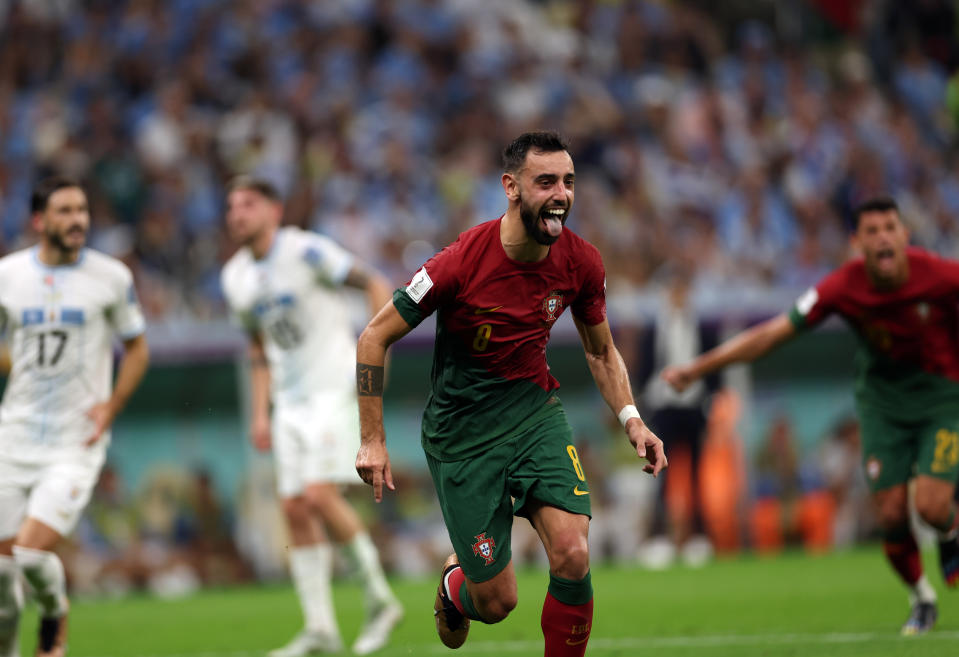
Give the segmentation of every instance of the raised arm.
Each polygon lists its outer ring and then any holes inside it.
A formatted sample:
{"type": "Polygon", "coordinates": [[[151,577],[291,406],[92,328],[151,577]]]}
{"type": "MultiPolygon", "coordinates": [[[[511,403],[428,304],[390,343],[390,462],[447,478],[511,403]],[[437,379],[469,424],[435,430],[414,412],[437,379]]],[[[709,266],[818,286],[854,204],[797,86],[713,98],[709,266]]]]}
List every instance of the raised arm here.
{"type": "Polygon", "coordinates": [[[93,445],[112,424],[116,417],[126,404],[141,381],[149,365],[149,349],[145,334],[141,334],[123,341],[124,351],[110,399],[96,405],[87,412],[94,423],[94,429],[86,442],[87,446],[93,445]]]}
{"type": "Polygon", "coordinates": [[[614,343],[607,320],[592,326],[587,325],[574,316],[574,321],[584,347],[587,364],[601,394],[613,412],[617,414],[624,427],[631,444],[635,447],[639,457],[644,458],[649,462],[643,469],[655,476],[668,465],[662,441],[650,431],[636,411],[626,366],[614,343]]]}
{"type": "Polygon", "coordinates": [[[736,362],[750,362],[765,354],[778,345],[792,338],[796,333],[796,329],[787,314],[783,313],[763,322],[736,335],[712,349],[702,354],[686,365],[666,367],[660,376],[675,389],[681,391],[703,376],[736,362]]]}
{"type": "Polygon", "coordinates": [[[370,317],[375,316],[380,309],[392,300],[392,288],[386,278],[376,270],[368,266],[360,264],[354,264],[344,280],[344,285],[363,290],[366,294],[370,317]]]}
{"type": "Polygon", "coordinates": [[[382,489],[384,484],[391,490],[395,490],[385,440],[382,397],[384,386],[384,366],[388,347],[412,330],[391,302],[382,307],[360,335],[357,345],[357,364],[356,369],[361,438],[361,444],[356,461],[356,469],[363,481],[373,486],[374,497],[377,502],[382,501],[382,489]]]}

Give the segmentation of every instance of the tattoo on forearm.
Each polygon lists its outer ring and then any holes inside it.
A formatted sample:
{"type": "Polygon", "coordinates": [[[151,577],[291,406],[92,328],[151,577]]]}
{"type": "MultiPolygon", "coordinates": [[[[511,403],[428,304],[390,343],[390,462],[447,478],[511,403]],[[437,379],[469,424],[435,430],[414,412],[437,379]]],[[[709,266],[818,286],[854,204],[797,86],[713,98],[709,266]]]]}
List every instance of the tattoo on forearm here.
{"type": "Polygon", "coordinates": [[[384,367],[361,363],[357,363],[356,371],[357,383],[357,392],[359,396],[382,396],[384,384],[384,367]]]}

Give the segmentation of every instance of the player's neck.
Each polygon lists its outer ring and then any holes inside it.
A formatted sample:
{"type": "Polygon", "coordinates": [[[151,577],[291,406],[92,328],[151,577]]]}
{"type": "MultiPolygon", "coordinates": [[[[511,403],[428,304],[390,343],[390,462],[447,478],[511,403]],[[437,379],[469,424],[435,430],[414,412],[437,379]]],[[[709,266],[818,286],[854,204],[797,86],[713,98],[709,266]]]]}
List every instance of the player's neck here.
{"type": "Polygon", "coordinates": [[[79,257],[80,249],[70,250],[62,249],[46,241],[41,241],[39,245],[37,256],[41,263],[50,267],[74,264],[78,261],[79,257]]]}
{"type": "Polygon", "coordinates": [[[512,260],[520,262],[539,262],[547,257],[550,247],[537,242],[528,234],[517,209],[510,208],[502,219],[500,227],[500,237],[501,243],[508,257],[512,260]]]}
{"type": "Polygon", "coordinates": [[[277,228],[272,226],[262,231],[250,241],[249,246],[253,255],[256,260],[260,260],[266,257],[272,248],[277,232],[277,228]]]}

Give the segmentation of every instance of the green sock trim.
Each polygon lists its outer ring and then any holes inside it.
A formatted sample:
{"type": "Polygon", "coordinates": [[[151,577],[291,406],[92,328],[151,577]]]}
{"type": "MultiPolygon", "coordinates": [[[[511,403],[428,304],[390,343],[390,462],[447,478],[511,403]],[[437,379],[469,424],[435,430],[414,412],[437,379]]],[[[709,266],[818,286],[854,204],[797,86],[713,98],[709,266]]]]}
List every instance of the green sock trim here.
{"type": "Polygon", "coordinates": [[[458,595],[467,617],[473,620],[477,620],[481,622],[485,622],[480,616],[470,596],[469,595],[465,579],[460,588],[458,595]]]}
{"type": "Polygon", "coordinates": [[[550,580],[548,588],[549,593],[560,602],[568,605],[575,606],[586,604],[593,598],[593,591],[591,583],[591,575],[589,571],[582,580],[571,580],[563,578],[550,574],[550,580]]]}

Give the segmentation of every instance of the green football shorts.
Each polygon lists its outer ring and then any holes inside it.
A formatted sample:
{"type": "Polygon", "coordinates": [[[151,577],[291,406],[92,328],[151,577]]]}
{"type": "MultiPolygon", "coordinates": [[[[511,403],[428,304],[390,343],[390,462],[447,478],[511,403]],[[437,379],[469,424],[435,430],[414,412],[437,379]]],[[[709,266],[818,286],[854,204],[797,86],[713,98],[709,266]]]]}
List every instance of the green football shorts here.
{"type": "Polygon", "coordinates": [[[954,409],[943,409],[937,412],[932,412],[925,418],[908,420],[871,408],[860,406],[858,410],[860,421],[863,466],[870,489],[874,492],[905,483],[918,473],[954,482],[959,474],[959,413],[954,409]]]}
{"type": "Polygon", "coordinates": [[[572,431],[559,399],[554,396],[515,430],[510,437],[478,456],[458,461],[440,461],[427,454],[427,459],[450,538],[465,574],[472,581],[481,582],[491,579],[509,564],[511,557],[510,541],[513,515],[528,517],[526,506],[531,499],[577,514],[590,516],[589,490],[572,438],[572,431]]]}

